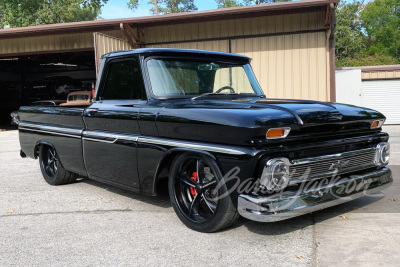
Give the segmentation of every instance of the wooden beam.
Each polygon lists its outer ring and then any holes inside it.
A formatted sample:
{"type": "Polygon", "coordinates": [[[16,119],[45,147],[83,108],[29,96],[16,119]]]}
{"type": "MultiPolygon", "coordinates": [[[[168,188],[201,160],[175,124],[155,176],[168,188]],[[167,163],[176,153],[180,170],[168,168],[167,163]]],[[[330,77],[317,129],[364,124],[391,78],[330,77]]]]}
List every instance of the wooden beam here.
{"type": "Polygon", "coordinates": [[[120,23],[120,28],[124,35],[127,39],[130,45],[133,47],[136,45],[144,44],[141,42],[139,37],[135,34],[133,30],[129,25],[130,24],[124,23],[120,23]]]}

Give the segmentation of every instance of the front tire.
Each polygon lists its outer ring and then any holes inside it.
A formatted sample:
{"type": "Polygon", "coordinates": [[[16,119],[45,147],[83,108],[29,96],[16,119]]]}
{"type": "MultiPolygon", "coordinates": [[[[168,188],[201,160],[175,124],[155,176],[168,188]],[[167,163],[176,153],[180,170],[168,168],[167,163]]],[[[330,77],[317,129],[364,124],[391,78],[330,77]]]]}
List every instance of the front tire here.
{"type": "Polygon", "coordinates": [[[237,220],[239,216],[229,196],[222,197],[227,191],[220,169],[214,160],[204,155],[191,153],[184,153],[176,158],[173,163],[170,173],[168,185],[170,198],[174,209],[177,215],[186,226],[194,230],[201,232],[214,232],[229,227],[237,220]]]}
{"type": "Polygon", "coordinates": [[[59,160],[57,153],[53,147],[45,145],[41,145],[39,152],[39,161],[42,174],[46,182],[51,185],[59,185],[71,183],[77,180],[77,175],[65,170],[62,166],[59,160]]]}

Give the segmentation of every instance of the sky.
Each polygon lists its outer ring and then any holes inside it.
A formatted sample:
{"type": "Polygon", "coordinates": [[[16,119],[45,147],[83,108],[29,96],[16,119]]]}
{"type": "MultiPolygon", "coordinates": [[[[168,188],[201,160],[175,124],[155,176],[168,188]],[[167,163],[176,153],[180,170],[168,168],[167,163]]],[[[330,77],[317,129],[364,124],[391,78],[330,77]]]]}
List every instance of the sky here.
{"type": "MultiPolygon", "coordinates": [[[[150,11],[151,5],[147,4],[148,0],[139,0],[139,8],[135,11],[130,10],[127,6],[127,2],[130,0],[109,0],[107,4],[102,8],[102,12],[101,17],[105,19],[125,18],[129,17],[133,17],[150,16],[150,11]]],[[[204,10],[215,9],[217,8],[217,4],[215,0],[195,0],[194,2],[196,6],[197,6],[199,10],[204,10]]]]}
{"type": "MultiPolygon", "coordinates": [[[[139,0],[139,7],[137,10],[133,11],[128,8],[127,5],[128,0],[109,0],[106,5],[102,8],[102,12],[101,17],[105,19],[109,19],[124,18],[133,17],[150,16],[150,9],[153,5],[147,4],[149,0],[139,0]]],[[[199,11],[204,10],[217,9],[217,4],[215,0],[194,0],[195,5],[197,6],[199,11]]],[[[346,2],[350,2],[352,0],[341,0],[346,2]]],[[[296,1],[298,0],[293,0],[296,1]]]]}

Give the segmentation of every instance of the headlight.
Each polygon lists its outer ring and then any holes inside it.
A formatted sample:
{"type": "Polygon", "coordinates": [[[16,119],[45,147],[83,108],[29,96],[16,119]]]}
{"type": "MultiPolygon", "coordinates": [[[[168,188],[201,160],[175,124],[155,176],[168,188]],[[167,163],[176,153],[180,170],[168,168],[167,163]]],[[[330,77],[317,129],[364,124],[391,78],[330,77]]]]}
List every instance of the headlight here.
{"type": "Polygon", "coordinates": [[[285,162],[280,159],[272,159],[267,162],[262,175],[260,182],[260,186],[269,190],[273,190],[278,191],[288,186],[289,180],[289,166],[285,162]]]}
{"type": "Polygon", "coordinates": [[[377,145],[376,150],[375,159],[375,163],[380,166],[384,166],[388,164],[389,163],[390,153],[390,144],[386,142],[382,142],[377,145]]]}

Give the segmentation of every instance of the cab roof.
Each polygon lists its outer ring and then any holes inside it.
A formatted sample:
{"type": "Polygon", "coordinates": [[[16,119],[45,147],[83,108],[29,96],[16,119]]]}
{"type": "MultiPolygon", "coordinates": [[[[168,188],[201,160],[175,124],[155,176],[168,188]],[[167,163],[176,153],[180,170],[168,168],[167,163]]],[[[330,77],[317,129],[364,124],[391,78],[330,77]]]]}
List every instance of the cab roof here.
{"type": "Polygon", "coordinates": [[[228,57],[232,59],[237,59],[241,60],[250,61],[251,59],[246,56],[235,54],[204,50],[184,49],[160,48],[139,48],[141,49],[123,50],[111,52],[102,56],[101,58],[107,58],[123,56],[134,54],[144,55],[148,56],[155,55],[167,55],[172,56],[170,55],[182,56],[183,53],[189,56],[213,56],[221,58],[221,57],[226,58],[228,57]]]}

